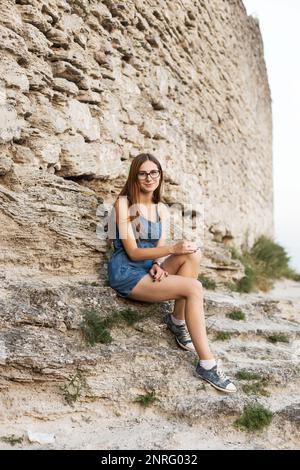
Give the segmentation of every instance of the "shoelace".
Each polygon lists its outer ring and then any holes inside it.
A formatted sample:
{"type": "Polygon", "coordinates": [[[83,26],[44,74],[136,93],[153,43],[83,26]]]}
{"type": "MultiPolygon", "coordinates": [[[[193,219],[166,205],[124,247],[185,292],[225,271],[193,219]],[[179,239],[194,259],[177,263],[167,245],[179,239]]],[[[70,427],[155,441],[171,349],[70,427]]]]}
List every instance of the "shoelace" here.
{"type": "Polygon", "coordinates": [[[219,377],[223,380],[226,381],[224,380],[229,380],[229,379],[226,375],[224,371],[222,370],[221,366],[220,361],[217,361],[217,367],[216,372],[219,377]]]}
{"type": "Polygon", "coordinates": [[[182,340],[188,342],[192,341],[189,333],[186,326],[185,325],[181,325],[183,326],[180,326],[180,328],[182,331],[182,340]]]}

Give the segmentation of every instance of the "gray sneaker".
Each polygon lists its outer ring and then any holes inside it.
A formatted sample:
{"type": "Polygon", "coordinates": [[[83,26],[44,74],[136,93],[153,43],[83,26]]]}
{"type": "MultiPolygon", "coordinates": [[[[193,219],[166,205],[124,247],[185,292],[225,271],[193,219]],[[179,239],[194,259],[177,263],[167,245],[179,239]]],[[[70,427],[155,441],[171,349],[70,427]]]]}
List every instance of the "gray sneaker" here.
{"type": "Polygon", "coordinates": [[[202,367],[199,361],[196,367],[195,374],[196,376],[201,378],[209,383],[214,387],[219,390],[228,393],[233,393],[237,391],[235,386],[222,370],[220,365],[221,361],[217,361],[217,365],[212,368],[208,370],[202,367]]]}
{"type": "Polygon", "coordinates": [[[165,315],[163,319],[167,326],[172,332],[175,336],[176,341],[178,345],[182,348],[186,350],[195,352],[195,349],[189,333],[187,329],[186,325],[178,325],[174,324],[171,318],[171,313],[170,315],[169,313],[165,315]]]}

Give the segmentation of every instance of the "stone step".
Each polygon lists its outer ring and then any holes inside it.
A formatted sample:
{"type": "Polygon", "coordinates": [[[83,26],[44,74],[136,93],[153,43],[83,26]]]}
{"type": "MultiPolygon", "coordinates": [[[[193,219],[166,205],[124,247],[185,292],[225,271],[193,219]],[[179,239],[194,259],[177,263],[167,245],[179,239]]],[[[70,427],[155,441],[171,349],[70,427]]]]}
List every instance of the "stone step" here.
{"type": "MultiPolygon", "coordinates": [[[[259,395],[249,395],[242,390],[242,386],[253,381],[242,381],[234,380],[239,390],[237,394],[229,395],[219,392],[194,375],[195,364],[194,363],[195,357],[192,353],[161,347],[154,350],[150,348],[138,348],[130,349],[123,344],[122,350],[117,351],[111,345],[106,352],[108,356],[102,360],[101,367],[99,363],[88,379],[90,389],[89,396],[109,400],[114,403],[120,403],[120,406],[132,403],[138,395],[154,391],[158,399],[157,406],[160,411],[194,422],[202,416],[208,417],[222,414],[238,415],[246,404],[256,400],[277,412],[299,401],[298,391],[300,383],[297,364],[292,365],[289,361],[279,364],[286,368],[278,372],[278,364],[268,362],[267,367],[263,367],[259,364],[251,364],[251,371],[258,373],[267,378],[266,389],[271,395],[267,397],[259,395]]],[[[228,375],[234,378],[236,371],[246,367],[245,363],[224,363],[228,375]]]]}
{"type": "MultiPolygon", "coordinates": [[[[105,289],[88,286],[67,287],[57,289],[37,288],[29,290],[22,287],[17,296],[7,299],[3,306],[2,326],[0,348],[0,358],[2,364],[17,364],[21,369],[22,363],[26,370],[31,367],[35,370],[58,370],[76,363],[96,361],[97,357],[89,351],[78,351],[85,348],[78,331],[82,317],[82,310],[94,308],[100,316],[104,317],[113,311],[126,307],[137,309],[141,313],[152,311],[150,318],[138,323],[136,337],[132,338],[132,330],[128,333],[130,341],[144,342],[144,337],[149,337],[153,348],[165,342],[166,347],[173,342],[172,334],[168,332],[162,321],[163,314],[172,309],[172,302],[166,302],[159,304],[134,303],[126,301],[121,304],[112,293],[112,289],[105,289]],[[9,316],[11,322],[14,326],[7,329],[9,316]]],[[[299,330],[295,323],[277,318],[276,322],[266,317],[262,323],[256,320],[236,321],[228,319],[223,313],[219,313],[216,317],[208,316],[207,323],[210,340],[214,340],[214,335],[220,331],[226,331],[233,334],[233,338],[223,346],[220,341],[214,341],[215,346],[222,350],[231,350],[243,357],[249,353],[252,358],[258,359],[262,356],[277,355],[284,357],[297,353],[297,347],[293,345],[293,340],[299,336],[299,330]],[[281,343],[274,345],[268,342],[264,343],[266,337],[278,333],[286,334],[292,343],[288,345],[281,343]],[[246,341],[251,340],[253,344],[249,345],[246,341]]],[[[118,337],[118,341],[122,341],[122,337],[118,337]]],[[[214,299],[219,296],[213,295],[214,299]]]]}
{"type": "MultiPolygon", "coordinates": [[[[243,435],[232,426],[247,404],[260,403],[275,413],[274,423],[269,427],[279,440],[283,430],[297,438],[296,427],[299,420],[300,355],[299,318],[294,302],[265,299],[258,295],[240,295],[223,292],[205,292],[205,312],[210,343],[215,356],[223,361],[223,370],[237,384],[238,392],[233,395],[225,395],[194,375],[197,354],[180,349],[171,333],[163,322],[163,315],[174,308],[173,301],[155,303],[135,302],[119,298],[111,288],[91,285],[95,281],[74,284],[66,279],[64,284],[50,286],[42,282],[33,285],[29,282],[12,284],[2,292],[0,334],[0,389],[10,404],[26,389],[31,397],[38,390],[40,400],[42,389],[46,393],[42,404],[36,398],[20,407],[11,405],[9,414],[24,423],[24,416],[49,423],[72,418],[80,413],[92,422],[93,426],[113,426],[116,433],[118,426],[124,430],[129,423],[134,432],[138,432],[135,424],[129,418],[139,416],[143,424],[155,417],[156,426],[164,426],[168,423],[175,423],[177,429],[195,430],[195,440],[201,426],[203,437],[210,431],[224,442],[228,441],[228,431],[236,449],[243,435]],[[130,327],[121,322],[111,329],[112,343],[87,346],[79,329],[84,309],[94,309],[101,319],[123,308],[136,309],[143,318],[130,327]],[[79,372],[83,378],[77,401],[72,407],[66,404],[63,389],[79,372]],[[235,375],[242,370],[258,374],[264,381],[261,388],[251,392],[247,385],[254,384],[260,380],[238,380],[235,375]],[[137,396],[155,392],[156,399],[148,410],[136,403],[137,396]],[[225,315],[234,309],[239,309],[245,312],[246,321],[231,320],[225,315]],[[267,336],[281,333],[287,335],[289,343],[270,343],[267,336]],[[215,339],[219,331],[231,332],[232,336],[223,342],[215,339]],[[118,414],[118,422],[112,425],[114,412],[118,414]]],[[[179,438],[162,436],[161,438],[175,446],[179,438]]],[[[146,431],[142,428],[141,433],[145,442],[146,431]]]]}
{"type": "Polygon", "coordinates": [[[271,320],[257,321],[246,320],[244,321],[237,321],[224,318],[217,318],[212,320],[208,318],[207,327],[208,332],[213,333],[228,332],[236,337],[241,336],[245,337],[252,336],[265,338],[281,335],[286,336],[290,341],[300,337],[300,327],[294,323],[285,321],[278,321],[276,322],[271,320]]]}

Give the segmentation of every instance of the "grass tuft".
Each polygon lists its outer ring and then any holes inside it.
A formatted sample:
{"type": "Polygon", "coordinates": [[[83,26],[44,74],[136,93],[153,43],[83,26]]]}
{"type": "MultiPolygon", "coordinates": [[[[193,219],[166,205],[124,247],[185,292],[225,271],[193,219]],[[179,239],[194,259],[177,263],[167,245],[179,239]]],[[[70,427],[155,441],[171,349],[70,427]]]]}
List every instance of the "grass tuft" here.
{"type": "Polygon", "coordinates": [[[273,417],[273,413],[260,404],[252,404],[245,407],[243,413],[240,418],[236,420],[234,424],[237,428],[251,431],[260,430],[270,425],[273,417]]]}
{"type": "Polygon", "coordinates": [[[268,378],[259,374],[248,371],[244,369],[237,372],[235,376],[238,380],[254,381],[256,382],[244,384],[241,389],[248,395],[257,395],[270,396],[269,391],[265,388],[268,383],[268,378]]]}
{"type": "Polygon", "coordinates": [[[149,406],[153,403],[158,400],[158,399],[155,394],[155,391],[151,391],[153,392],[146,392],[148,393],[144,395],[140,395],[133,401],[140,404],[144,407],[148,407],[149,406]]]}
{"type": "Polygon", "coordinates": [[[237,292],[238,290],[238,288],[237,283],[233,282],[226,282],[228,283],[224,283],[224,286],[228,288],[231,291],[237,292]]]}
{"type": "Polygon", "coordinates": [[[267,340],[270,342],[274,343],[274,344],[278,342],[289,343],[289,339],[286,335],[282,334],[275,334],[267,337],[267,340]]]}
{"type": "Polygon", "coordinates": [[[259,380],[261,379],[261,375],[258,374],[253,372],[248,371],[244,369],[242,369],[235,374],[235,378],[239,380],[259,380]]]}
{"type": "Polygon", "coordinates": [[[203,275],[199,275],[198,278],[198,279],[202,284],[203,288],[210,290],[215,290],[217,286],[215,281],[212,279],[208,278],[208,277],[203,275]]]}
{"type": "Polygon", "coordinates": [[[235,248],[231,248],[231,253],[232,257],[241,261],[245,269],[245,275],[241,280],[236,283],[236,286],[231,289],[246,293],[258,290],[267,291],[273,287],[273,281],[282,278],[286,278],[300,281],[300,274],[296,273],[289,265],[290,258],[284,248],[273,240],[265,235],[261,235],[255,242],[253,246],[249,250],[248,243],[243,248],[241,254],[235,248]]]}
{"type": "Polygon", "coordinates": [[[141,319],[141,315],[135,310],[130,308],[128,308],[120,311],[119,314],[121,319],[125,320],[126,324],[130,326],[134,325],[135,323],[141,319]]]}
{"type": "Polygon", "coordinates": [[[234,310],[226,314],[226,317],[230,318],[230,319],[238,321],[242,320],[246,320],[245,313],[240,310],[234,310]]]}
{"type": "Polygon", "coordinates": [[[101,319],[96,311],[92,309],[93,310],[87,310],[83,311],[84,319],[81,326],[82,332],[87,343],[93,345],[96,343],[102,343],[107,344],[112,342],[112,338],[108,329],[107,329],[110,323],[110,321],[106,319],[101,319]]]}
{"type": "Polygon", "coordinates": [[[119,310],[114,310],[111,315],[105,318],[101,318],[100,314],[94,309],[83,311],[83,316],[84,318],[81,324],[81,330],[85,339],[88,344],[93,345],[97,343],[102,343],[106,344],[111,343],[113,339],[110,333],[111,328],[124,322],[129,326],[133,326],[136,322],[144,319],[153,314],[153,308],[148,309],[144,314],[140,314],[137,310],[130,308],[126,308],[119,310]]]}
{"type": "Polygon", "coordinates": [[[232,335],[232,333],[227,331],[218,331],[215,336],[215,340],[218,341],[225,341],[230,339],[232,335]]]}
{"type": "Polygon", "coordinates": [[[15,446],[17,444],[21,444],[23,441],[23,436],[18,437],[13,434],[14,435],[2,436],[0,439],[1,441],[11,445],[11,446],[15,446]]]}
{"type": "Polygon", "coordinates": [[[255,395],[270,396],[269,392],[265,387],[267,383],[267,381],[264,377],[263,379],[253,383],[242,385],[242,390],[248,395],[255,395]]]}

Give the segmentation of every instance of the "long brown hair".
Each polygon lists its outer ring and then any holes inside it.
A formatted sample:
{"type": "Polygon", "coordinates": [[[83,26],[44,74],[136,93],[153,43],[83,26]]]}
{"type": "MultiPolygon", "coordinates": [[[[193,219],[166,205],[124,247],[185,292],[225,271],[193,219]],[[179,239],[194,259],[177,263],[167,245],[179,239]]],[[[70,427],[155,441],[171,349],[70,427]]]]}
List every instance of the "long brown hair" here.
{"type": "MultiPolygon", "coordinates": [[[[129,204],[129,208],[134,204],[139,203],[139,196],[140,190],[138,182],[138,173],[141,166],[145,161],[149,160],[156,164],[160,172],[159,186],[153,192],[152,202],[156,204],[161,201],[161,189],[163,181],[163,171],[160,163],[157,158],[153,155],[149,153],[141,153],[135,157],[132,161],[130,168],[128,177],[126,182],[124,186],[117,197],[115,202],[113,205],[113,209],[118,200],[120,196],[126,196],[128,200],[129,204]]],[[[129,221],[131,222],[137,215],[129,215],[129,221]]],[[[108,243],[111,244],[112,240],[108,238],[108,243]]],[[[137,231],[139,231],[139,225],[137,225],[137,231]]]]}

